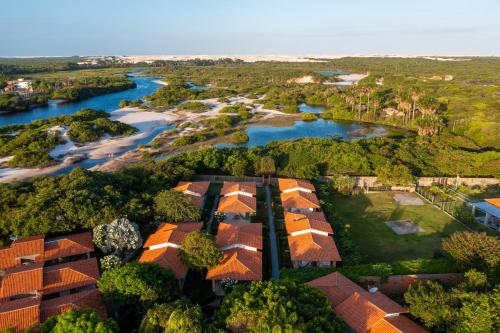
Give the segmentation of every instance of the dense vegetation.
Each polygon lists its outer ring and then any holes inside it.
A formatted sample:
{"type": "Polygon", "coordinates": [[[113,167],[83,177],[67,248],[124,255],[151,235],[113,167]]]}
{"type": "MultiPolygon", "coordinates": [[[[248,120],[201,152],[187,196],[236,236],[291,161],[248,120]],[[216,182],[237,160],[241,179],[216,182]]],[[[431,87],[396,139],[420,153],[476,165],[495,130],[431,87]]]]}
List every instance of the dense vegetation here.
{"type": "Polygon", "coordinates": [[[189,96],[169,91],[168,96],[179,96],[173,102],[180,102],[185,99],[198,99],[204,96],[216,97],[218,89],[234,90],[236,94],[247,94],[251,98],[263,96],[264,108],[280,109],[285,112],[298,112],[297,104],[304,103],[328,106],[325,116],[389,124],[419,130],[422,134],[429,135],[439,132],[449,132],[469,138],[480,147],[500,147],[499,123],[499,74],[500,60],[493,58],[476,58],[459,61],[440,61],[418,58],[413,59],[365,58],[343,58],[309,63],[272,63],[264,62],[254,63],[226,62],[220,63],[164,62],[161,67],[154,68],[154,74],[165,75],[167,80],[183,82],[195,82],[212,88],[201,92],[201,96],[189,96]],[[369,77],[361,81],[360,85],[347,88],[339,88],[321,84],[327,81],[335,81],[335,77],[318,74],[326,70],[340,70],[358,73],[370,73],[369,77]],[[385,108],[394,108],[402,112],[395,115],[385,113],[385,108]],[[313,83],[298,83],[300,78],[310,76],[313,83]],[[450,81],[443,80],[446,75],[453,77],[450,81]]]}
{"type": "Polygon", "coordinates": [[[96,77],[74,78],[60,78],[54,79],[44,78],[32,80],[33,96],[25,98],[12,93],[0,94],[0,111],[24,111],[37,106],[42,106],[46,105],[48,99],[60,99],[69,102],[79,101],[85,99],[105,94],[121,91],[137,87],[135,83],[123,76],[112,76],[106,77],[94,76],[96,77]]]}
{"type": "Polygon", "coordinates": [[[137,131],[134,127],[120,122],[110,120],[108,112],[86,109],[78,112],[73,115],[60,116],[47,119],[34,121],[30,124],[22,125],[15,125],[0,127],[0,156],[11,156],[15,157],[8,162],[8,166],[24,166],[28,167],[37,166],[44,166],[52,163],[52,159],[49,153],[57,145],[65,142],[59,130],[51,129],[56,126],[68,128],[66,133],[68,138],[77,143],[83,143],[96,141],[105,134],[112,136],[123,135],[129,135],[137,131]]]}

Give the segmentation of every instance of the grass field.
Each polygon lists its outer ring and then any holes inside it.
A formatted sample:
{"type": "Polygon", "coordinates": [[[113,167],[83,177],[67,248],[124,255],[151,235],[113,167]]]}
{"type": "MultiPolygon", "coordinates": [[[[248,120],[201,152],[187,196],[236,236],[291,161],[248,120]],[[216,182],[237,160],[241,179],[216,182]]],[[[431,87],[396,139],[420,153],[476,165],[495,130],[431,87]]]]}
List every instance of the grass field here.
{"type": "Polygon", "coordinates": [[[405,206],[399,205],[394,201],[392,192],[377,193],[347,197],[335,196],[333,202],[337,216],[343,224],[349,224],[351,227],[353,239],[359,247],[367,262],[388,262],[408,259],[425,258],[432,258],[435,252],[441,249],[441,240],[456,231],[466,230],[464,226],[431,205],[426,203],[422,206],[405,206]],[[398,235],[383,223],[389,220],[410,220],[424,230],[420,233],[408,235],[398,235]]]}

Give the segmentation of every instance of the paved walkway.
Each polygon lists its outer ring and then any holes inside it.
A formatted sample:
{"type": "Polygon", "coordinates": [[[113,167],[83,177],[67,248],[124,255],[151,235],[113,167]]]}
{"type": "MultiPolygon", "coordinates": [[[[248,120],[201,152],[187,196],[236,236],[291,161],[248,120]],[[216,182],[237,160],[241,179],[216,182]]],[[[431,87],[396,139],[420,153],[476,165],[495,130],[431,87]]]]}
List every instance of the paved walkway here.
{"type": "Polygon", "coordinates": [[[272,272],[271,277],[274,279],[278,279],[280,278],[279,274],[279,270],[278,253],[276,235],[275,231],[274,218],[272,208],[271,192],[269,186],[270,185],[265,185],[266,199],[268,214],[269,237],[270,243],[271,258],[272,272]]]}
{"type": "Polygon", "coordinates": [[[219,195],[217,194],[208,220],[207,223],[206,227],[206,231],[211,234],[215,233],[214,232],[212,229],[212,226],[214,218],[215,211],[218,205],[219,197],[219,195]]]}

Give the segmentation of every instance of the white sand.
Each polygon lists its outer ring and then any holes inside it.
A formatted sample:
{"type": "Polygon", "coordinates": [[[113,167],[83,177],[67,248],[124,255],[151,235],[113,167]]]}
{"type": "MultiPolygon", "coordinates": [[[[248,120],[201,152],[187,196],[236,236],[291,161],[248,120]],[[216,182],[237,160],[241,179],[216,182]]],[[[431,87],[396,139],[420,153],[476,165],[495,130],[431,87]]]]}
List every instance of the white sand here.
{"type": "MultiPolygon", "coordinates": [[[[86,155],[93,159],[99,159],[121,151],[126,147],[132,145],[136,141],[149,135],[155,128],[165,126],[176,119],[176,115],[165,112],[151,112],[139,110],[138,108],[122,108],[111,113],[111,119],[120,121],[138,128],[138,132],[132,136],[110,138],[109,136],[103,138],[97,142],[84,145],[80,147],[76,145],[67,137],[65,128],[53,128],[53,130],[60,130],[67,143],[58,146],[49,153],[52,157],[57,157],[61,158],[77,154],[86,155]]],[[[68,165],[69,164],[63,162],[55,166],[40,169],[28,168],[6,168],[0,169],[0,182],[9,182],[15,180],[20,180],[43,175],[50,174],[68,165]]]]}
{"type": "Polygon", "coordinates": [[[158,84],[166,86],[167,84],[168,86],[168,83],[162,80],[153,80],[153,82],[158,84]]]}

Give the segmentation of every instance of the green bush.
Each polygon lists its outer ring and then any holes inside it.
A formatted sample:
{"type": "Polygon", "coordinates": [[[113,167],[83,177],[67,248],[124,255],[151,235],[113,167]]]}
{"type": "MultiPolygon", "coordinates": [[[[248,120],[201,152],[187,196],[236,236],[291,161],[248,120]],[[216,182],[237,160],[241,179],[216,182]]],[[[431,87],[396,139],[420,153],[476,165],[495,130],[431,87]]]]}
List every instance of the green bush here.
{"type": "Polygon", "coordinates": [[[304,113],[302,116],[302,120],[308,122],[312,121],[316,121],[318,118],[318,116],[316,114],[312,113],[304,113]]]}
{"type": "Polygon", "coordinates": [[[247,134],[243,131],[237,131],[232,134],[231,139],[234,144],[244,144],[248,142],[249,140],[249,138],[247,134]]]}

